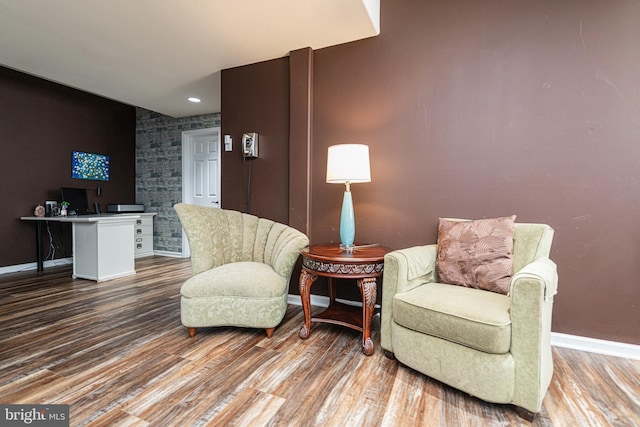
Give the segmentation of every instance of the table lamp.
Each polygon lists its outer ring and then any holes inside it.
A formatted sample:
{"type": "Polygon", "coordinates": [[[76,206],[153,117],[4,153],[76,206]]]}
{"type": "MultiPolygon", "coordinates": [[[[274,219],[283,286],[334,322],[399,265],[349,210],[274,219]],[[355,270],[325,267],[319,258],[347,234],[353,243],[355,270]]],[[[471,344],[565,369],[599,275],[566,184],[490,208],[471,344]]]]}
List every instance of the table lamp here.
{"type": "Polygon", "coordinates": [[[326,183],[344,183],[346,187],[344,194],[340,222],[340,237],[342,249],[352,249],[354,244],[355,232],[355,225],[353,203],[350,188],[350,184],[355,183],[370,182],[369,146],[360,144],[341,144],[328,147],[326,183]]]}

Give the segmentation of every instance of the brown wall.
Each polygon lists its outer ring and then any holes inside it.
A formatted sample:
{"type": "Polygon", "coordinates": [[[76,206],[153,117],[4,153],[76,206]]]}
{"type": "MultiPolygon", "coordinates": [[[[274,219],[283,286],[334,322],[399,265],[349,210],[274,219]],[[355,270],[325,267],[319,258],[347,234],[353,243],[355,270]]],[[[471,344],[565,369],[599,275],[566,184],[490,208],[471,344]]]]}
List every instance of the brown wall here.
{"type": "Polygon", "coordinates": [[[289,117],[289,80],[288,61],[284,59],[277,59],[248,66],[224,70],[221,77],[222,81],[221,108],[224,112],[222,119],[222,134],[231,136],[233,140],[233,149],[230,153],[223,150],[221,158],[221,194],[222,198],[221,207],[247,212],[276,221],[286,223],[288,219],[289,117]],[[255,132],[259,134],[259,158],[244,161],[241,152],[241,140],[243,133],[255,132]],[[247,187],[250,188],[249,209],[247,209],[247,187]]]}
{"type": "MultiPolygon", "coordinates": [[[[0,235],[5,243],[0,248],[0,266],[28,263],[36,260],[34,224],[21,222],[18,217],[33,215],[35,206],[49,200],[60,200],[59,188],[65,186],[89,189],[89,203],[99,202],[103,209],[107,203],[135,202],[135,108],[0,67],[0,131],[1,145],[0,168],[0,197],[4,203],[0,213],[0,235]],[[111,164],[110,182],[71,179],[71,159],[73,150],[109,155],[111,164]],[[97,186],[102,186],[102,196],[97,196],[97,186]]],[[[68,224],[51,223],[51,231],[57,246],[56,258],[71,256],[70,231],[68,224]]],[[[44,254],[48,254],[48,242],[45,243],[44,254]]]]}
{"type": "MultiPolygon", "coordinates": [[[[435,242],[438,216],[477,218],[517,214],[520,222],[548,222],[556,231],[551,257],[558,265],[560,280],[554,307],[553,331],[640,345],[640,286],[640,230],[637,219],[640,202],[640,47],[640,8],[632,1],[583,0],[520,2],[498,1],[381,1],[381,33],[378,37],[315,51],[313,58],[313,103],[310,234],[312,243],[338,240],[339,213],[343,187],[324,183],[327,146],[339,143],[366,143],[371,149],[372,182],[352,186],[357,222],[356,239],[398,248],[435,242]]],[[[281,103],[288,102],[289,90],[280,80],[288,77],[284,59],[273,62],[280,68],[263,75],[264,63],[223,72],[223,133],[227,133],[232,122],[235,140],[259,118],[283,123],[288,116],[281,103]],[[252,96],[268,91],[269,97],[252,96]]],[[[254,181],[252,189],[263,197],[256,210],[266,210],[267,201],[286,204],[286,167],[269,168],[268,179],[254,181]]],[[[235,151],[233,162],[223,158],[223,202],[242,207],[224,184],[238,181],[243,173],[235,151]]],[[[284,127],[278,130],[278,138],[286,138],[284,127]]],[[[290,291],[297,292],[294,280],[290,291]]]]}

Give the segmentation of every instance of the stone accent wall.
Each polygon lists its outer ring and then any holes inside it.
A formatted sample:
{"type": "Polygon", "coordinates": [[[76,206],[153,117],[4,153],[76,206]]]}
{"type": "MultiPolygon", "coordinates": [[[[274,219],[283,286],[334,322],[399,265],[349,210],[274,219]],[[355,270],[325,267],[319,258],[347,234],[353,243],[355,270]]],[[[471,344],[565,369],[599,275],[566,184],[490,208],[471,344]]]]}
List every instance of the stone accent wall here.
{"type": "Polygon", "coordinates": [[[220,127],[220,113],[179,118],[175,118],[141,108],[136,108],[136,203],[144,203],[146,212],[155,212],[154,229],[154,250],[158,251],[178,253],[182,252],[182,229],[172,205],[182,200],[182,132],[206,128],[220,127]]]}

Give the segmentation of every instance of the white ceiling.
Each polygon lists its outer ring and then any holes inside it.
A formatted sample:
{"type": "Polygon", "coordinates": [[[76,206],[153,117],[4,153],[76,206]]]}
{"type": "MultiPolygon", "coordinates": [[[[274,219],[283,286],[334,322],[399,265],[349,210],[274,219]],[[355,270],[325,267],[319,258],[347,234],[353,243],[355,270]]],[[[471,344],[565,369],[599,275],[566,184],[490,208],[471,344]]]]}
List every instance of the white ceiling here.
{"type": "Polygon", "coordinates": [[[379,0],[0,0],[0,61],[1,65],[109,98],[175,117],[220,112],[220,70],[286,56],[290,51],[306,47],[316,49],[379,35],[379,0]],[[200,97],[203,102],[196,104],[187,101],[190,96],[200,97]]]}

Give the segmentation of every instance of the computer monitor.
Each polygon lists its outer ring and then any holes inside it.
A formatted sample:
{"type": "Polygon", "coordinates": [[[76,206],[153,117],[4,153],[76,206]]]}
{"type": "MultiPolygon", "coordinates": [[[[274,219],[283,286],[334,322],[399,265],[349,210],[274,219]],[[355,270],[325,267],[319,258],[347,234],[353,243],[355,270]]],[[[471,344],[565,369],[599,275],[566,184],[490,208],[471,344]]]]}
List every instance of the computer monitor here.
{"type": "Polygon", "coordinates": [[[83,188],[75,188],[64,187],[60,188],[62,201],[65,201],[69,203],[69,208],[67,209],[71,212],[74,212],[79,215],[88,214],[88,203],[87,190],[83,188]]]}

